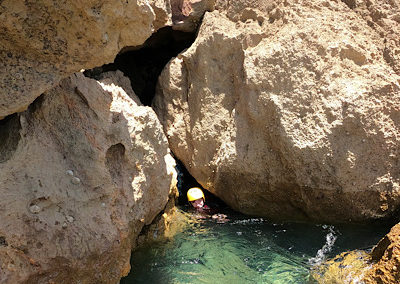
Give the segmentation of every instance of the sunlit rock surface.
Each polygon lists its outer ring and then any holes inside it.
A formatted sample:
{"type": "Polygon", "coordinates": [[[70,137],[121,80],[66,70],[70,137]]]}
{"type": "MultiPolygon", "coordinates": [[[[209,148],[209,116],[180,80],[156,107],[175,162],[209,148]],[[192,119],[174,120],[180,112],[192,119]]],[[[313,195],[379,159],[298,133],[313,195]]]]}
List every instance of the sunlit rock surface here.
{"type": "Polygon", "coordinates": [[[346,4],[364,19],[370,27],[376,31],[383,39],[384,37],[383,54],[385,59],[398,75],[400,75],[400,0],[343,0],[346,4]]]}
{"type": "Polygon", "coordinates": [[[91,68],[111,62],[119,51],[126,46],[137,46],[143,43],[154,31],[153,23],[156,19],[156,15],[149,1],[138,0],[126,1],[107,0],[103,1],[83,1],[79,2],[46,0],[47,1],[17,1],[7,0],[0,3],[0,57],[2,58],[0,72],[0,117],[25,109],[36,97],[66,76],[83,69],[91,68]]]}
{"type": "Polygon", "coordinates": [[[194,32],[205,10],[212,10],[215,0],[171,0],[129,0],[82,1],[78,2],[49,0],[41,1],[20,1],[6,0],[0,2],[0,66],[0,119],[7,115],[25,110],[34,99],[69,75],[82,69],[88,69],[112,62],[120,50],[126,47],[138,47],[157,30],[162,27],[176,25],[177,29],[194,32]],[[178,20],[173,23],[173,18],[178,20]]]}
{"type": "Polygon", "coordinates": [[[176,188],[175,162],[170,154],[167,141],[156,115],[151,108],[142,106],[132,90],[128,79],[122,76],[121,72],[105,73],[99,82],[85,77],[80,73],[74,74],[36,100],[25,112],[1,120],[0,131],[0,259],[0,283],[117,283],[121,277],[129,272],[130,253],[143,226],[150,224],[155,216],[165,207],[169,195],[174,196],[176,188]]]}
{"type": "Polygon", "coordinates": [[[349,251],[351,252],[346,252],[336,256],[336,257],[317,266],[311,269],[311,275],[314,280],[318,283],[323,284],[329,284],[333,283],[338,284],[353,284],[360,283],[364,276],[372,266],[371,263],[371,259],[370,255],[363,251],[349,251]]]}
{"type": "Polygon", "coordinates": [[[400,224],[396,224],[391,230],[384,238],[382,238],[372,252],[372,260],[376,262],[368,272],[367,272],[362,280],[367,284],[380,283],[386,284],[393,283],[400,283],[400,224]]]}
{"type": "Polygon", "coordinates": [[[244,213],[281,219],[290,219],[340,222],[361,221],[392,216],[400,203],[399,168],[400,78],[385,57],[386,39],[363,18],[341,1],[292,1],[217,1],[216,11],[205,15],[196,40],[192,46],[169,63],[160,76],[156,97],[153,104],[166,132],[172,150],[201,185],[221,198],[233,208],[244,213]]]}
{"type": "Polygon", "coordinates": [[[188,32],[194,32],[199,25],[202,17],[205,11],[210,11],[214,10],[216,0],[170,0],[172,13],[173,29],[188,32]]]}

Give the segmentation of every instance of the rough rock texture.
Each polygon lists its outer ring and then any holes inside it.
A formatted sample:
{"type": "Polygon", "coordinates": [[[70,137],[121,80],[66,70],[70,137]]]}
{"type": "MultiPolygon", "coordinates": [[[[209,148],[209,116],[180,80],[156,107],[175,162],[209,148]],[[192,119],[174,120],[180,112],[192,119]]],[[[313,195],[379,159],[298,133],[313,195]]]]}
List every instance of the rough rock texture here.
{"type": "Polygon", "coordinates": [[[142,229],[141,235],[137,238],[137,245],[140,246],[150,245],[155,242],[170,240],[178,233],[183,231],[183,230],[187,229],[189,223],[188,220],[188,214],[182,211],[175,206],[175,200],[178,196],[171,196],[163,212],[158,215],[153,221],[150,225],[146,226],[142,229]]]}
{"type": "MultiPolygon", "coordinates": [[[[311,275],[312,279],[321,284],[362,284],[361,280],[371,267],[371,256],[364,251],[355,250],[355,251],[346,252],[342,253],[327,261],[317,266],[311,267],[311,275]]],[[[310,283],[314,283],[311,280],[310,283]]]]}
{"type": "Polygon", "coordinates": [[[160,77],[156,97],[153,104],[163,124],[172,150],[202,186],[214,193],[235,209],[247,214],[266,216],[274,218],[339,222],[360,221],[391,216],[399,206],[400,182],[399,140],[400,112],[400,78],[385,58],[385,40],[362,18],[341,1],[255,1],[219,1],[216,6],[218,10],[205,15],[195,43],[167,65],[160,77]]]}
{"type": "Polygon", "coordinates": [[[384,40],[384,58],[399,76],[400,74],[400,0],[343,0],[348,6],[359,14],[363,19],[367,21],[368,25],[374,29],[384,40]]]}
{"type": "Polygon", "coordinates": [[[154,31],[153,23],[156,19],[155,13],[148,1],[141,0],[121,1],[117,0],[89,1],[74,2],[53,0],[29,1],[20,1],[6,0],[0,2],[0,55],[1,59],[0,70],[0,117],[25,109],[31,102],[43,92],[58,82],[61,78],[83,69],[99,66],[112,61],[117,53],[125,46],[136,46],[142,44],[154,31]]]}
{"type": "Polygon", "coordinates": [[[372,252],[372,260],[376,262],[370,270],[366,274],[363,280],[365,284],[379,283],[383,283],[387,284],[392,283],[400,283],[400,224],[396,224],[391,230],[384,238],[382,238],[372,252]]]}
{"type": "Polygon", "coordinates": [[[167,204],[168,198],[176,189],[176,173],[174,169],[175,162],[169,152],[167,141],[156,115],[151,108],[142,106],[130,87],[129,80],[118,73],[105,73],[101,82],[84,77],[82,73],[74,74],[40,97],[24,112],[19,115],[10,116],[0,122],[0,242],[0,283],[117,283],[122,275],[129,273],[130,252],[143,226],[151,223],[153,219],[167,204]]]}
{"type": "Polygon", "coordinates": [[[204,12],[213,8],[214,0],[185,0],[185,10],[174,9],[176,14],[172,16],[171,5],[177,5],[175,0],[131,0],[127,1],[111,0],[96,1],[92,0],[79,2],[47,0],[35,1],[21,1],[5,0],[0,2],[0,69],[0,119],[12,113],[23,111],[35,98],[65,77],[82,69],[88,69],[111,62],[122,48],[140,46],[155,31],[160,28],[173,25],[172,19],[183,16],[176,28],[182,30],[193,31],[204,12]]]}
{"type": "Polygon", "coordinates": [[[188,32],[193,32],[196,30],[205,11],[213,11],[215,6],[215,0],[171,0],[172,19],[173,23],[173,29],[188,32]]]}

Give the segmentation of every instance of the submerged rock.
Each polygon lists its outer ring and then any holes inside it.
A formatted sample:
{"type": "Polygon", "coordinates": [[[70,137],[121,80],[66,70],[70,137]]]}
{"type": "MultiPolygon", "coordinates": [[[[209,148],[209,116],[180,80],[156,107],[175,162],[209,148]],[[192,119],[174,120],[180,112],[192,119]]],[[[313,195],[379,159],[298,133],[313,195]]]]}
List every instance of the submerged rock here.
{"type": "Polygon", "coordinates": [[[3,120],[0,129],[0,137],[6,142],[0,144],[0,179],[0,283],[117,283],[121,277],[129,272],[130,253],[143,226],[148,225],[166,206],[169,195],[173,195],[176,190],[175,162],[170,153],[165,135],[155,113],[151,108],[142,106],[130,87],[130,81],[119,72],[103,73],[103,80],[97,81],[84,77],[82,73],[74,74],[36,100],[26,111],[3,120]]]}
{"type": "Polygon", "coordinates": [[[354,11],[341,1],[324,1],[302,2],[292,1],[217,1],[216,11],[206,14],[194,44],[167,65],[160,77],[153,106],[163,124],[172,150],[201,185],[215,194],[236,210],[248,214],[283,219],[311,220],[337,222],[360,221],[390,217],[400,205],[399,139],[400,78],[385,58],[385,39],[354,11]]]}

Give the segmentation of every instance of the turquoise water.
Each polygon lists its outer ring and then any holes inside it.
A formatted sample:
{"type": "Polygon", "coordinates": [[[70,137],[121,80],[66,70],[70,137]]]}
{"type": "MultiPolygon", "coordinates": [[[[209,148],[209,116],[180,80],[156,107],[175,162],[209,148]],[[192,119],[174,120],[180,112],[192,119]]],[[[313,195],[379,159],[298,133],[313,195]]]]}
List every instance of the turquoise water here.
{"type": "Polygon", "coordinates": [[[192,217],[191,225],[184,231],[178,234],[171,240],[140,248],[133,253],[131,260],[132,269],[129,276],[121,280],[121,284],[134,283],[275,283],[279,284],[296,283],[314,283],[309,274],[310,268],[341,252],[356,249],[370,249],[390,229],[386,226],[338,226],[298,224],[294,223],[276,224],[261,218],[250,218],[233,212],[228,215],[229,221],[225,223],[219,223],[211,218],[203,220],[192,217]]]}

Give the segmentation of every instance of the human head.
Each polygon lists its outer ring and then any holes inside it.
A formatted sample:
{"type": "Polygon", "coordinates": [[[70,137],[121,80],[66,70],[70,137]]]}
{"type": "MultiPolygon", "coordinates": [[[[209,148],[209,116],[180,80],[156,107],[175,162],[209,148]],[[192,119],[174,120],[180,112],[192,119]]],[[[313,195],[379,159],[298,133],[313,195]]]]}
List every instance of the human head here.
{"type": "Polygon", "coordinates": [[[205,199],[203,191],[199,188],[197,187],[193,187],[195,188],[190,188],[187,193],[187,197],[189,202],[191,203],[193,207],[197,208],[201,208],[205,205],[204,204],[205,199]]]}

